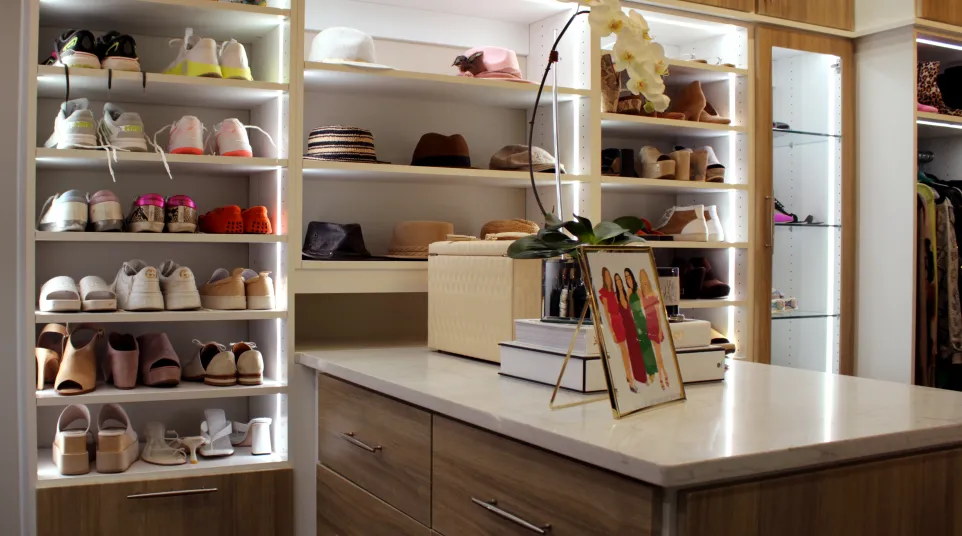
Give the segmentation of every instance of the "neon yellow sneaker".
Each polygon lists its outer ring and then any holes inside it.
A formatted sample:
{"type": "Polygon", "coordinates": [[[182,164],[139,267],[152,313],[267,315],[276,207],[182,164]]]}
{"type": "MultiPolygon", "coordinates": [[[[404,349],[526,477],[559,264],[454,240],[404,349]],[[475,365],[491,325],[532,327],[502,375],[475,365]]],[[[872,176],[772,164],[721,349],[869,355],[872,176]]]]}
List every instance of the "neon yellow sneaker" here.
{"type": "Polygon", "coordinates": [[[223,77],[230,79],[239,79],[251,81],[253,80],[245,47],[232,38],[230,41],[225,41],[221,46],[219,50],[219,63],[223,77]]]}
{"type": "Polygon", "coordinates": [[[171,46],[179,47],[177,59],[162,73],[166,74],[205,77],[223,78],[223,76],[218,59],[218,50],[216,42],[212,39],[195,36],[192,28],[187,28],[184,39],[175,39],[170,41],[171,46]]]}

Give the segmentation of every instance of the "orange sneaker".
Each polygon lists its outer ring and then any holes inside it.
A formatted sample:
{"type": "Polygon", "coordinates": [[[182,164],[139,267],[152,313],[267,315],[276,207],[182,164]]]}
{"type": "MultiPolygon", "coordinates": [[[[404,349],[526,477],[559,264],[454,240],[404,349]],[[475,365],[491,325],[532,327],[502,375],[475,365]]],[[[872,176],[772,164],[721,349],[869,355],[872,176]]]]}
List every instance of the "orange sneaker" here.
{"type": "Polygon", "coordinates": [[[266,206],[255,206],[244,211],[242,215],[243,219],[243,228],[245,234],[272,234],[272,227],[266,206]]]}
{"type": "Polygon", "coordinates": [[[241,214],[241,210],[239,206],[226,206],[215,209],[201,217],[200,222],[201,232],[211,234],[240,234],[244,233],[245,221],[241,214]]]}

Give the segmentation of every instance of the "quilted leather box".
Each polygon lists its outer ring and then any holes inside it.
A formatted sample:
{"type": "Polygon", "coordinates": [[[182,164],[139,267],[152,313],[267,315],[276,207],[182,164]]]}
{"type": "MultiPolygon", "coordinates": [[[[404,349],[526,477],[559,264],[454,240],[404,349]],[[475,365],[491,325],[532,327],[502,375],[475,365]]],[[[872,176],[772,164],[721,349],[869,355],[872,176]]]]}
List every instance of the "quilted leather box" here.
{"type": "Polygon", "coordinates": [[[510,241],[468,241],[464,242],[436,242],[429,247],[428,276],[429,307],[428,346],[432,349],[500,363],[499,343],[514,340],[514,319],[541,317],[541,260],[516,260],[508,258],[506,254],[510,241]]]}

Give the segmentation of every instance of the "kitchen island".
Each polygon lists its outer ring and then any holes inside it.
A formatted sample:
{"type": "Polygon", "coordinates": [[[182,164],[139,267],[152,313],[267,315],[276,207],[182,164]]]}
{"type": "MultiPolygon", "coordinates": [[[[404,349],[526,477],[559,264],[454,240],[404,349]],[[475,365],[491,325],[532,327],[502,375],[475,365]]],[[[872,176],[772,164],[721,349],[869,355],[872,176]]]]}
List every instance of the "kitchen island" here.
{"type": "MultiPolygon", "coordinates": [[[[557,410],[548,409],[551,388],[499,376],[497,366],[411,347],[336,351],[306,351],[297,356],[302,365],[318,370],[319,424],[319,474],[370,494],[388,512],[413,523],[410,533],[458,536],[489,534],[648,534],[690,536],[847,535],[962,534],[962,393],[736,361],[723,382],[686,386],[687,400],[658,407],[616,421],[607,402],[557,410]],[[396,485],[377,488],[393,470],[400,486],[416,483],[415,489],[400,494],[396,485]]],[[[330,502],[319,496],[319,535],[352,531],[339,524],[349,514],[329,511],[330,502]]],[[[558,403],[576,401],[580,395],[563,392],[558,403]]],[[[339,488],[319,485],[319,491],[339,488]]]]}

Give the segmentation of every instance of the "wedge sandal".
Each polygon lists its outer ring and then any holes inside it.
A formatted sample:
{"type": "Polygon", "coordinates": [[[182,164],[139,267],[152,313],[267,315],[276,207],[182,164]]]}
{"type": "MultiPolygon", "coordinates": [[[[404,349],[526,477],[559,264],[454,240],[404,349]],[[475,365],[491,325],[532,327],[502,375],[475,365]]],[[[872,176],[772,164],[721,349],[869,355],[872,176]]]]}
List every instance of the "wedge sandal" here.
{"type": "Polygon", "coordinates": [[[91,439],[90,430],[90,412],[86,405],[69,405],[63,411],[58,419],[56,434],[52,444],[52,455],[53,461],[62,475],[79,475],[88,473],[90,469],[90,454],[87,446],[91,439]],[[72,426],[81,422],[85,427],[72,426]]]}
{"type": "Polygon", "coordinates": [[[132,427],[128,416],[121,406],[114,404],[105,404],[98,415],[98,430],[96,456],[96,466],[98,473],[117,473],[124,472],[139,458],[139,445],[137,435],[132,427]]]}
{"type": "Polygon", "coordinates": [[[47,324],[42,330],[38,338],[35,350],[35,355],[37,366],[37,390],[43,390],[46,383],[53,383],[58,373],[63,355],[65,339],[68,333],[66,327],[60,324],[47,324]]]}
{"type": "Polygon", "coordinates": [[[96,346],[99,339],[104,336],[104,331],[95,325],[87,324],[72,325],[66,340],[66,346],[61,364],[55,382],[55,389],[58,394],[67,396],[84,394],[95,390],[97,365],[96,346]]]}

